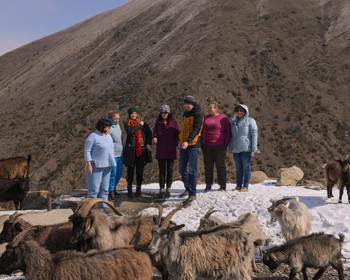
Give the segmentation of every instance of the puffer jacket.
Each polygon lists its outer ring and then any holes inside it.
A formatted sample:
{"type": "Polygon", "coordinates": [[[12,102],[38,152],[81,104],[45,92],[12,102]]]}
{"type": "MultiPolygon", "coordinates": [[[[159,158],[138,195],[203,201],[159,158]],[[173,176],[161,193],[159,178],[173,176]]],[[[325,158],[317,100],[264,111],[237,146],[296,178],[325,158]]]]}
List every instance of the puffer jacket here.
{"type": "Polygon", "coordinates": [[[203,122],[203,116],[201,110],[201,109],[197,103],[193,108],[193,109],[189,111],[185,111],[183,114],[181,130],[179,137],[180,145],[185,142],[188,142],[188,148],[200,147],[200,138],[203,122]]]}
{"type": "Polygon", "coordinates": [[[258,128],[255,120],[249,117],[249,111],[248,106],[242,104],[238,105],[246,110],[246,114],[239,120],[235,112],[233,116],[230,120],[231,130],[231,139],[229,147],[232,153],[249,152],[259,150],[257,149],[258,139],[258,128]]]}

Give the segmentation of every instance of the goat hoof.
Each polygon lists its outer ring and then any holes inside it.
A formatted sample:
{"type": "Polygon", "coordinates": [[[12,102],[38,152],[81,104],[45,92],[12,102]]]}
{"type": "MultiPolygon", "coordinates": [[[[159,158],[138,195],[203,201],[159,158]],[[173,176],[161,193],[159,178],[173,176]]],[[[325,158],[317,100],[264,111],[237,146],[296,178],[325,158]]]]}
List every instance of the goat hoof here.
{"type": "Polygon", "coordinates": [[[343,202],[341,200],[337,200],[339,201],[337,202],[341,204],[343,202]]]}

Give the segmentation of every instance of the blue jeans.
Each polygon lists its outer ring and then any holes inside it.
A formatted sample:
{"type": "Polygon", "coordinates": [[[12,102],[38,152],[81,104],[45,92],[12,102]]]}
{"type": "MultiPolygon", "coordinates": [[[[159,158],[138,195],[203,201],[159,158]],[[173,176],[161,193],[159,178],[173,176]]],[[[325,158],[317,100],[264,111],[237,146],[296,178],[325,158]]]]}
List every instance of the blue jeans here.
{"type": "Polygon", "coordinates": [[[248,188],[249,183],[251,178],[251,152],[243,152],[239,153],[233,153],[236,169],[236,174],[237,186],[235,186],[239,189],[242,188],[242,182],[244,188],[248,188]]]}
{"type": "Polygon", "coordinates": [[[93,163],[92,168],[92,173],[91,175],[87,173],[86,174],[86,178],[88,191],[87,194],[87,198],[101,198],[107,200],[108,200],[108,192],[110,177],[110,175],[112,167],[98,168],[96,168],[93,163]]]}
{"type": "Polygon", "coordinates": [[[179,170],[179,172],[182,177],[183,182],[186,189],[189,193],[190,196],[195,196],[196,194],[197,185],[198,169],[199,148],[189,148],[185,149],[180,149],[179,170]]]}
{"type": "Polygon", "coordinates": [[[115,189],[117,185],[118,184],[123,172],[123,158],[121,157],[115,157],[115,161],[117,165],[117,166],[112,167],[109,184],[109,192],[114,192],[115,189]]]}

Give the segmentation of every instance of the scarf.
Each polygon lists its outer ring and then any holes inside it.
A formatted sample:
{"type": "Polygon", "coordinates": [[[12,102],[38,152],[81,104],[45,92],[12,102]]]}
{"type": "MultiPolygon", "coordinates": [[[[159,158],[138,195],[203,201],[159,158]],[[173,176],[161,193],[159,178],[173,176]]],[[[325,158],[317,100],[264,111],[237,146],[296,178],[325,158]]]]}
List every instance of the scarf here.
{"type": "MultiPolygon", "coordinates": [[[[142,153],[142,149],[141,145],[142,137],[141,129],[139,130],[134,134],[136,137],[136,157],[140,157],[142,153]]],[[[138,125],[137,121],[131,119],[130,122],[129,121],[131,127],[136,127],[134,126],[138,125]]]]}

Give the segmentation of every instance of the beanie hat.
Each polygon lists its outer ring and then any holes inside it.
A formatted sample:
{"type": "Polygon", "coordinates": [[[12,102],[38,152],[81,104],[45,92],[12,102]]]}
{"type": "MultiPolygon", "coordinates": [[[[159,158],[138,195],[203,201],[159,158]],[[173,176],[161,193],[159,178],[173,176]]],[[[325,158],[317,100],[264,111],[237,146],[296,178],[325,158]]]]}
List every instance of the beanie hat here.
{"type": "Polygon", "coordinates": [[[165,112],[170,113],[170,106],[165,104],[160,107],[160,112],[165,112]]]}
{"type": "Polygon", "coordinates": [[[189,95],[185,97],[184,102],[185,103],[193,105],[193,106],[196,105],[196,101],[194,97],[190,95],[189,95]]]}
{"type": "Polygon", "coordinates": [[[136,107],[132,107],[130,108],[129,108],[127,112],[128,112],[128,115],[130,115],[135,112],[138,114],[139,114],[139,109],[136,107]]]}

